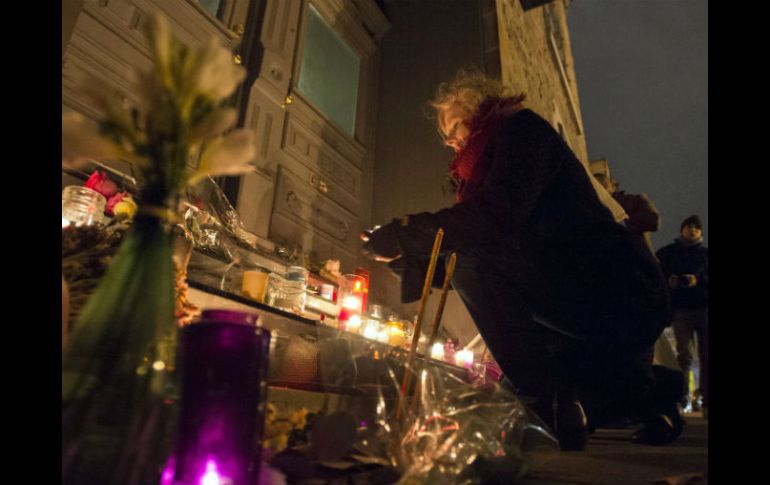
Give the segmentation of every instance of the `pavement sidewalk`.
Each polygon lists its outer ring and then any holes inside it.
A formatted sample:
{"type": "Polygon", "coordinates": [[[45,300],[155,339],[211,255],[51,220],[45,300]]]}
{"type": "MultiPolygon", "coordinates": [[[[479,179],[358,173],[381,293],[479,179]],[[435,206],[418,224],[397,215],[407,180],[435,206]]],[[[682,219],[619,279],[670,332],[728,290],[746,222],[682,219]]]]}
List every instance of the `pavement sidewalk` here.
{"type": "Polygon", "coordinates": [[[520,483],[529,485],[708,485],[708,422],[698,413],[684,415],[687,423],[682,435],[673,443],[665,447],[645,446],[631,443],[628,438],[634,429],[599,429],[589,439],[588,449],[584,452],[542,452],[536,454],[533,469],[520,483]]]}

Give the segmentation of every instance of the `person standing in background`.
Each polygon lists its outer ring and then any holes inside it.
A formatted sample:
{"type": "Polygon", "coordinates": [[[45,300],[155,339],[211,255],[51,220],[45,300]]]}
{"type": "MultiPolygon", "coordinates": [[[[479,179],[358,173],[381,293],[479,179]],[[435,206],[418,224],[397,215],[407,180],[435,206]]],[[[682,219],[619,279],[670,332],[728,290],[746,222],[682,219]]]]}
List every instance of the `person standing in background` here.
{"type": "MultiPolygon", "coordinates": [[[[685,219],[680,226],[680,236],[672,243],[662,248],[656,253],[669,284],[673,314],[671,324],[673,328],[676,341],[677,358],[682,371],[687,377],[693,363],[692,346],[695,337],[697,337],[698,356],[700,361],[699,389],[703,399],[702,405],[705,418],[707,416],[708,400],[708,248],[703,245],[703,229],[701,219],[695,214],[685,219]]],[[[685,401],[694,400],[686,385],[684,397],[685,401]]]]}
{"type": "Polygon", "coordinates": [[[593,175],[621,206],[626,211],[628,218],[625,222],[626,227],[632,232],[641,236],[650,252],[654,254],[654,250],[651,238],[651,233],[660,229],[660,214],[652,201],[648,198],[646,194],[629,194],[622,190],[618,190],[619,184],[610,177],[609,173],[596,173],[593,175]]]}
{"type": "MultiPolygon", "coordinates": [[[[652,243],[651,233],[659,230],[661,222],[660,214],[653,203],[646,194],[630,194],[618,189],[619,185],[611,176],[606,159],[602,159],[591,162],[591,172],[594,177],[623,209],[627,215],[624,224],[630,231],[642,237],[647,248],[651,254],[655,253],[652,243]]],[[[666,334],[661,334],[655,342],[653,362],[677,370],[681,371],[673,348],[666,334]]]]}

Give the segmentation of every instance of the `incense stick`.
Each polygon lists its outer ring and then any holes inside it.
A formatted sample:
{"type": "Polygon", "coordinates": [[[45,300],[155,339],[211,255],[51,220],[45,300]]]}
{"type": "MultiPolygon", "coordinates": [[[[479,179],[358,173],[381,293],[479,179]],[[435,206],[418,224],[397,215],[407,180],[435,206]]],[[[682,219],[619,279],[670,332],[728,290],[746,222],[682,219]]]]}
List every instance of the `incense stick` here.
{"type": "Polygon", "coordinates": [[[449,260],[443,285],[440,299],[427,344],[424,358],[417,367],[418,379],[415,384],[412,402],[410,406],[410,414],[414,412],[419,395],[421,385],[420,374],[430,358],[430,351],[435,341],[440,325],[449,289],[450,281],[454,271],[457,257],[456,253],[452,253],[449,260]]]}
{"type": "Polygon", "coordinates": [[[431,284],[433,278],[441,244],[444,233],[443,229],[439,228],[436,234],[428,267],[424,284],[411,344],[410,352],[405,370],[402,386],[396,411],[396,419],[400,418],[401,409],[404,404],[404,399],[407,393],[408,388],[419,339],[421,330],[422,321],[428,296],[430,292],[431,284]]]}

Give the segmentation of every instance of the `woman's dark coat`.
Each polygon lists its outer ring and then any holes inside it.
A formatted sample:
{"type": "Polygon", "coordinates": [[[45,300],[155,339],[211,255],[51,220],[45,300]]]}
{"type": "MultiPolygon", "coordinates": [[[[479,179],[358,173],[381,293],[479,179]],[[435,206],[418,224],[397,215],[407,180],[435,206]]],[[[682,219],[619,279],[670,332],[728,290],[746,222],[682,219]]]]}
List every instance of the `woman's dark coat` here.
{"type": "Polygon", "coordinates": [[[610,212],[599,200],[584,168],[558,133],[532,110],[524,109],[504,121],[485,149],[478,166],[488,173],[480,190],[468,199],[434,213],[420,213],[396,220],[375,232],[368,246],[381,254],[383,245],[397,244],[398,248],[388,248],[386,252],[402,254],[390,266],[402,275],[402,301],[409,302],[419,298],[428,261],[437,229],[443,228],[445,233],[441,249],[442,257],[453,251],[475,257],[510,272],[511,281],[534,311],[556,328],[589,341],[652,343],[666,324],[669,311],[668,292],[658,264],[645,246],[642,239],[614,221],[610,212]]]}

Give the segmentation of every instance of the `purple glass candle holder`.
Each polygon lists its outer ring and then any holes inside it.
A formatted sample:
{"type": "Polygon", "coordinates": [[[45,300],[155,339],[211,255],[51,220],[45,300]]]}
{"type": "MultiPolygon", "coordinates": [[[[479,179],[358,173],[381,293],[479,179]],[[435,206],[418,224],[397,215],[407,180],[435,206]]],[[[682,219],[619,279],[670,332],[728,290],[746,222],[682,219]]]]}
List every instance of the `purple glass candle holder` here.
{"type": "Polygon", "coordinates": [[[182,397],[175,453],[170,458],[161,480],[161,485],[254,485],[258,481],[262,435],[267,386],[268,356],[270,333],[257,325],[257,315],[248,313],[226,310],[208,310],[203,312],[200,320],[180,330],[182,382],[182,397]]]}

